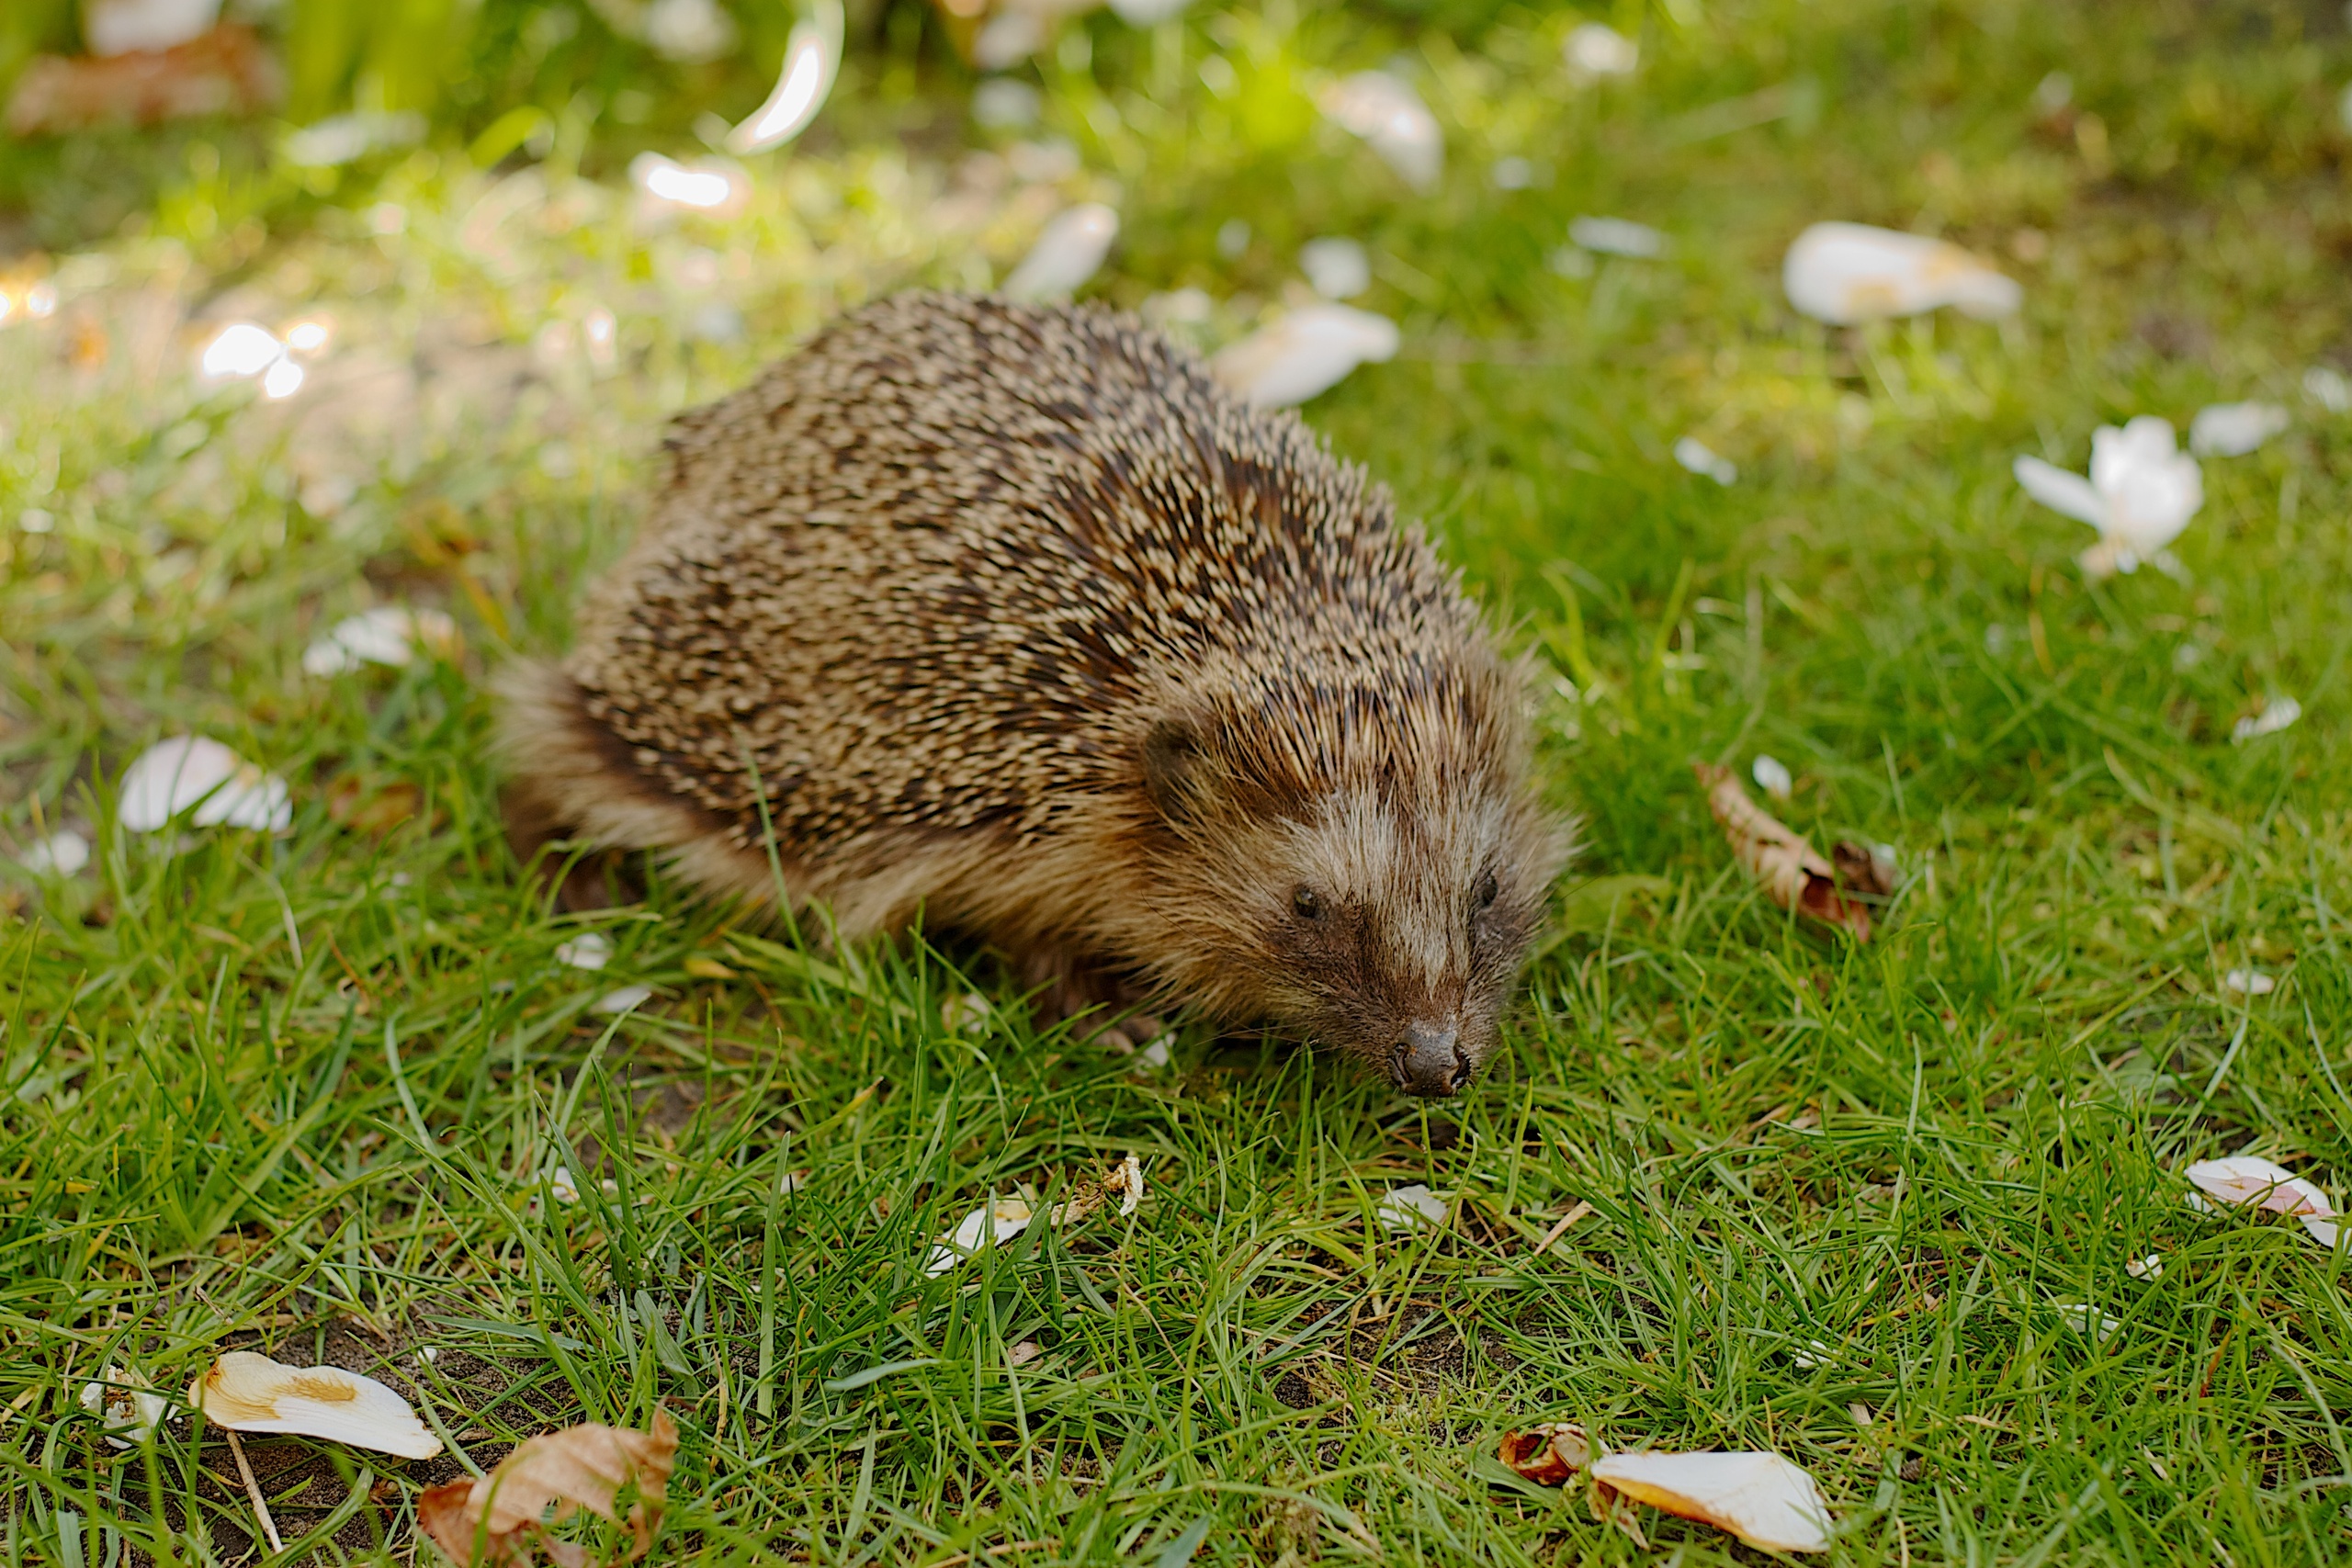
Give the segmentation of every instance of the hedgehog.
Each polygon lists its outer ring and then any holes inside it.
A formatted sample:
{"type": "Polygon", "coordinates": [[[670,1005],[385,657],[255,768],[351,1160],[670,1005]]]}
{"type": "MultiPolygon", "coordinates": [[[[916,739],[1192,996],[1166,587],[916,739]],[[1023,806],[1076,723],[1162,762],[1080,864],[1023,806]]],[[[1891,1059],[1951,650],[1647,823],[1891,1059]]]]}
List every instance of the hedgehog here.
{"type": "Polygon", "coordinates": [[[930,292],[891,295],[839,320],[737,393],[678,418],[640,535],[589,593],[567,659],[513,666],[503,678],[500,737],[516,847],[653,852],[706,893],[821,910],[832,942],[921,927],[971,937],[1005,956],[1047,1021],[1089,1018],[1114,1047],[1151,1037],[1171,1006],[1223,1028],[1270,1027],[1351,1055],[1410,1095],[1454,1096],[1488,1057],[1572,833],[1533,779],[1526,668],[1504,653],[1459,581],[1363,468],[1337,459],[1295,414],[1257,410],[1217,385],[1201,360],[1126,314],[930,292]]]}

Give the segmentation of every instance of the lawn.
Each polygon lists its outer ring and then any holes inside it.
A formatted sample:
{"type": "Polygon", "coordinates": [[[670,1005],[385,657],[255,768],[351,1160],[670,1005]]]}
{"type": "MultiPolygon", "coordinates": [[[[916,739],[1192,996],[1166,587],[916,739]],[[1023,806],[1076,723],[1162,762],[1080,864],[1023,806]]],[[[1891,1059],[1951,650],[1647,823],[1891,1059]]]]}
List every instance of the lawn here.
{"type": "Polygon", "coordinates": [[[865,20],[819,127],[749,170],[739,211],[649,213],[625,174],[636,151],[693,142],[583,92],[537,118],[436,119],[422,142],[299,168],[254,124],[0,146],[13,258],[0,370],[0,1550],[10,1565],[257,1561],[255,1515],[220,1429],[185,1419],[118,1450],[75,1397],[108,1364],[178,1393],[226,1348],[362,1370],[403,1391],[453,1450],[418,1463],[290,1436],[243,1444],[290,1558],[428,1562],[413,1497],[566,1422],[676,1423],[684,1440],[654,1561],[929,1563],[1761,1562],[1714,1529],[1520,1482],[1494,1456],[1505,1430],[1573,1419],[1611,1449],[1770,1449],[1811,1471],[1837,1517],[1831,1563],[2309,1563],[2351,1560],[2347,1261],[2283,1218],[2192,1210],[2184,1165],[2255,1153],[2344,1196],[2352,1179],[2351,761],[2352,361],[2351,32],[2334,4],[1678,0],[1592,12],[1208,2],[1148,29],[1082,17],[1028,66],[1039,124],[975,124],[972,83],[918,8],[865,20]],[[487,752],[490,672],[563,642],[577,593],[628,537],[666,414],[729,389],[849,303],[902,284],[987,287],[1071,199],[1117,205],[1120,244],[1084,296],[1156,312],[1212,347],[1298,291],[1302,243],[1352,235],[1404,345],[1303,410],[1419,516],[1544,675],[1543,772],[1586,829],[1501,1055],[1458,1102],[1413,1102],[1290,1042],[1183,1027],[1161,1066],[1035,1027],[989,953],[916,942],[844,951],[668,886],[595,917],[554,914],[506,851],[487,752]],[[2033,502],[2010,473],[2019,454],[2083,470],[2097,426],[2252,398],[2292,415],[2256,452],[2212,457],[2174,571],[2086,574],[2090,530],[2033,502]],[[1782,299],[1782,253],[1823,218],[1947,235],[2024,285],[2019,313],[1822,327],[1782,299]],[[1785,762],[1795,827],[1891,845],[1903,879],[1866,945],[1784,915],[1733,861],[1690,764],[1785,762]],[[116,781],[152,741],[212,736],[288,782],[288,831],[120,826],[116,781]],[[1445,175],[1418,192],[1314,107],[1330,75],[1381,65],[1416,83],[1446,134],[1445,175]],[[925,1274],[933,1242],[993,1193],[1053,1202],[1134,1153],[1148,1194],[925,1274]],[[189,368],[220,323],[313,318],[329,336],[283,401],[189,368]],[[459,639],[400,669],[305,670],[317,637],[373,604],[441,608],[459,639]],[[1588,81],[1563,62],[1569,28],[1597,17],[1640,39],[1632,74],[1588,81]],[[1635,219],[1670,240],[1647,259],[1571,246],[1579,215],[1635,219]],[[95,846],[77,875],[34,874],[15,856],[62,826],[95,846]],[[1383,1224],[1383,1194],[1423,1182],[1445,1202],[1442,1224],[1383,1224]],[[1736,465],[1728,486],[1677,465],[1687,434],[1736,465]],[[99,186],[137,205],[87,226],[99,186]]]}

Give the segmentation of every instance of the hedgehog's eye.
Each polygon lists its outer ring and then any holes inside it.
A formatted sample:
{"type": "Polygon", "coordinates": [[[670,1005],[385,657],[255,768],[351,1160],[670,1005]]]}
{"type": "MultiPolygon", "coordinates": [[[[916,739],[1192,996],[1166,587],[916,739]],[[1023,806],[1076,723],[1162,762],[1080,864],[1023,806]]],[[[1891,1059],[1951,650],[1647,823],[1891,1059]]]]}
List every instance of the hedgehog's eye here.
{"type": "Polygon", "coordinates": [[[1474,891],[1473,897],[1473,912],[1483,912],[1495,903],[1498,896],[1498,885],[1495,874],[1491,870],[1483,875],[1474,891]]]}
{"type": "Polygon", "coordinates": [[[1303,919],[1316,922],[1321,919],[1323,912],[1321,897],[1311,888],[1303,885],[1295,889],[1292,898],[1293,910],[1303,919]]]}

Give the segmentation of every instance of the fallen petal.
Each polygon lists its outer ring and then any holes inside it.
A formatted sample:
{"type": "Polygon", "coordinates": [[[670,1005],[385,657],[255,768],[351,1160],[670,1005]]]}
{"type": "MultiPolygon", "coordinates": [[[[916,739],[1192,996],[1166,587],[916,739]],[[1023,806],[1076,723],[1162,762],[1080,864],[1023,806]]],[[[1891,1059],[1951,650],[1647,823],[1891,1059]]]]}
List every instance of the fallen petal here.
{"type": "Polygon", "coordinates": [[[1424,1184],[1413,1184],[1390,1190],[1385,1194],[1376,1213],[1377,1221],[1384,1228],[1391,1230],[1411,1230],[1423,1224],[1442,1225],[1447,1218],[1447,1204],[1424,1184]]]}
{"type": "Polygon", "coordinates": [[[159,831],[192,807],[195,826],[228,826],[281,833],[292,825],[291,795],[284,781],[259,769],[220,743],[203,737],[179,736],[157,743],[125,770],[119,793],[118,819],[124,828],[145,834],[159,831]]]}
{"type": "Polygon", "coordinates": [[[588,971],[602,970],[609,961],[612,952],[611,941],[600,932],[588,932],[560,944],[555,952],[556,961],[568,966],[588,971]]]}
{"type": "Polygon", "coordinates": [[[1991,317],[2013,314],[2023,301],[2021,287],[1971,253],[1941,240],[1842,221],[1814,224],[1798,236],[1783,261],[1783,287],[1790,302],[1801,312],[1826,322],[1843,325],[1883,318],[1912,315],[1951,305],[1972,316],[1991,317]]]}
{"type": "Polygon", "coordinates": [[[2157,416],[2135,416],[2122,427],[2100,426],[2094,434],[2089,479],[2102,503],[2104,521],[2099,524],[2104,539],[2128,550],[2140,560],[2149,560],[2178,536],[2203,502],[2201,471],[2194,457],[2177,450],[2172,425],[2157,416]]]}
{"type": "Polygon", "coordinates": [[[433,1458],[443,1450],[443,1441],[422,1423],[405,1399],[380,1382],[334,1367],[291,1368],[256,1353],[235,1351],[223,1354],[191,1386],[187,1398],[213,1423],[237,1431],[303,1435],[418,1460],[433,1458]]]}
{"type": "Polygon", "coordinates": [[[2241,718],[2233,725],[2232,738],[2234,743],[2241,743],[2285,729],[2298,721],[2302,712],[2297,699],[2283,696],[2270,699],[2258,714],[2241,718]]]}
{"type": "Polygon", "coordinates": [[[1065,299],[1088,281],[1100,269],[1119,232],[1120,220],[1115,210],[1102,203],[1087,203],[1068,209],[1048,222],[1027,255],[1003,282],[1001,291],[1012,299],[1032,300],[1065,299]]]}
{"type": "Polygon", "coordinates": [[[1363,71],[1333,84],[1321,96],[1319,106],[1325,115],[1342,129],[1361,138],[1414,189],[1426,192],[1436,187],[1443,170],[1443,136],[1437,121],[1414,88],[1399,77],[1384,71],[1363,71]]]}
{"type": "Polygon", "coordinates": [[[1726,768],[1695,763],[1693,772],[1708,788],[1710,809],[1742,864],[1780,907],[1846,930],[1858,941],[1869,941],[1871,919],[1867,906],[1841,895],[1841,880],[1838,868],[1819,855],[1804,839],[1755,805],[1726,768]]]}
{"type": "Polygon", "coordinates": [[[1498,1453],[1501,1461],[1527,1480],[1542,1485],[1563,1485],[1572,1475],[1588,1468],[1591,1462],[1589,1439],[1583,1427],[1573,1423],[1545,1423],[1523,1431],[1507,1432],[1500,1440],[1498,1453]]]}
{"type": "Polygon", "coordinates": [[[85,867],[91,856],[91,848],[86,839],[71,829],[63,829],[34,842],[18,855],[19,864],[36,875],[74,876],[85,867]]]}
{"type": "Polygon", "coordinates": [[[170,1407],[163,1396],[153,1392],[152,1382],[140,1371],[110,1364],[102,1369],[97,1379],[84,1384],[78,1395],[83,1409],[100,1418],[107,1443],[118,1449],[130,1449],[148,1440],[170,1416],[170,1407]]]}
{"type": "Polygon", "coordinates": [[[1648,259],[1663,255],[1668,245],[1668,236],[1655,228],[1622,218],[1585,216],[1572,220],[1568,234],[1573,243],[1588,251],[1633,258],[1648,259]]]}
{"type": "Polygon", "coordinates": [[[678,1432],[666,1414],[657,1409],[649,1432],[587,1423],[526,1440],[486,1476],[458,1479],[426,1489],[417,1498],[418,1526],[458,1563],[526,1562],[528,1547],[516,1538],[538,1532],[550,1506],[559,1520],[582,1508],[630,1527],[637,1540],[628,1561],[644,1556],[658,1525],[677,1450],[678,1432]],[[617,1512],[616,1495],[633,1482],[639,1497],[624,1519],[617,1512]]]}
{"type": "Polygon", "coordinates": [[[1602,24],[1588,22],[1574,28],[1564,41],[1564,59],[1572,73],[1590,78],[1629,74],[1638,67],[1639,54],[1637,43],[1602,24]]]}
{"type": "Polygon", "coordinates": [[[662,154],[648,152],[638,155],[629,164],[630,178],[651,204],[714,212],[731,210],[748,195],[749,182],[733,168],[707,159],[692,165],[683,164],[662,154]]]}
{"type": "Polygon", "coordinates": [[[1314,291],[1330,299],[1347,299],[1363,292],[1372,284],[1370,260],[1363,247],[1353,239],[1333,236],[1312,240],[1300,249],[1299,263],[1314,291]]]}
{"type": "Polygon", "coordinates": [[[1385,317],[1337,303],[1320,302],[1303,307],[1220,351],[1210,363],[1213,376],[1233,392],[1258,407],[1286,407],[1306,401],[1337,384],[1362,363],[1385,361],[1394,355],[1401,343],[1397,326],[1385,317]]]}
{"type": "Polygon", "coordinates": [[[262,375],[283,357],[286,346],[267,329],[248,321],[227,324],[209,341],[199,355],[200,373],[209,379],[249,378],[262,375]]]}
{"type": "Polygon", "coordinates": [[[2194,416],[2190,429],[2189,450],[2196,455],[2231,457],[2249,454],[2289,427],[2292,419],[2287,408],[2274,404],[2250,401],[2206,406],[2194,416]]]}
{"type": "Polygon", "coordinates": [[[2127,1261],[2125,1269],[2128,1275],[2136,1280],[2155,1280],[2161,1278],[2163,1269],[2161,1255],[2151,1254],[2127,1261]]]}
{"type": "Polygon", "coordinates": [[[414,610],[401,606],[379,606],[344,619],[305,650],[302,662],[306,672],[322,677],[347,672],[369,662],[393,668],[408,665],[419,645],[443,653],[456,647],[458,630],[449,616],[437,609],[414,610]]]}
{"type": "Polygon", "coordinates": [[[1691,473],[1714,479],[1718,484],[1728,487],[1736,481],[1737,466],[1714,452],[1695,437],[1687,435],[1678,440],[1673,449],[1673,457],[1678,464],[1691,473]]]}
{"type": "Polygon", "coordinates": [[[653,996],[652,987],[643,985],[634,985],[618,988],[601,997],[591,1006],[591,1012],[605,1015],[621,1015],[632,1011],[653,996]]]}
{"type": "Polygon", "coordinates": [[[1114,1179],[1120,1192],[1119,1212],[1123,1217],[1133,1215],[1137,1210],[1144,1195],[1145,1182],[1142,1167],[1138,1156],[1131,1153],[1125,1157],[1114,1179]]]}
{"type": "Polygon", "coordinates": [[[1816,1551],[1828,1550],[1830,1519],[1827,1507],[1811,1474],[1780,1456],[1764,1452],[1648,1453],[1613,1454],[1591,1465],[1592,1478],[1637,1501],[1725,1530],[1750,1545],[1781,1551],[1816,1551]]]}
{"type": "Polygon", "coordinates": [[[2076,1333],[2086,1337],[2095,1337],[2102,1343],[2112,1337],[2122,1325],[2120,1320],[2083,1304],[2072,1303],[2056,1303],[2053,1308],[2063,1321],[2076,1333]]]}
{"type": "Polygon", "coordinates": [[[2228,971],[2222,976],[2222,985],[2224,989],[2250,996],[2268,995],[2275,989],[2276,982],[2272,976],[2256,970],[2239,968],[2228,971]]]}
{"type": "Polygon", "coordinates": [[[2194,1163],[2183,1173],[2201,1193],[2231,1205],[2254,1207],[2299,1218],[2314,1239],[2332,1249],[2337,1235],[2336,1213],[2325,1194],[2315,1185],[2268,1161],[2252,1156],[2194,1163]]]}
{"type": "Polygon", "coordinates": [[[2340,413],[2352,412],[2352,378],[2331,367],[2318,367],[2306,372],[2302,383],[2306,397],[2330,412],[2340,413]]]}
{"type": "Polygon", "coordinates": [[[946,1273],[988,1245],[1009,1241],[1027,1226],[1033,1218],[1032,1206],[1020,1199],[998,1199],[968,1213],[953,1232],[942,1237],[926,1259],[924,1273],[933,1277],[946,1273]]]}
{"type": "Polygon", "coordinates": [[[1790,770],[1781,762],[1768,754],[1759,754],[1751,764],[1751,777],[1773,799],[1785,801],[1792,797],[1793,782],[1790,770]]]}

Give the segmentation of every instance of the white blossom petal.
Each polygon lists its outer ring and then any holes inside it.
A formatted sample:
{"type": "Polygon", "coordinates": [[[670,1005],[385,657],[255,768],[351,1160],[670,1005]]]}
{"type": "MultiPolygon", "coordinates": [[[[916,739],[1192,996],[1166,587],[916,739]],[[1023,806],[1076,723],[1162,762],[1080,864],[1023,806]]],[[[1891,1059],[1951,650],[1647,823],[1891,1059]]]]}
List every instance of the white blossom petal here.
{"type": "Polygon", "coordinates": [[[201,374],[209,380],[249,378],[261,376],[285,355],[285,346],[269,330],[251,321],[238,321],[223,327],[204,347],[198,361],[201,374]]]}
{"type": "Polygon", "coordinates": [[[594,1013],[616,1016],[630,1012],[651,998],[654,993],[650,986],[634,985],[618,988],[599,998],[589,1009],[594,1013]]]}
{"type": "Polygon", "coordinates": [[[1304,402],[1337,384],[1362,363],[1385,361],[1394,356],[1401,341],[1397,326],[1385,317],[1338,303],[1319,302],[1301,308],[1220,351],[1210,363],[1213,375],[1226,387],[1258,407],[1283,407],[1304,402]]]}
{"type": "Polygon", "coordinates": [[[443,1450],[443,1441],[423,1424],[406,1400],[380,1382],[334,1366],[294,1369],[254,1352],[223,1353],[189,1388],[188,1398],[214,1424],[239,1431],[304,1435],[417,1460],[434,1458],[443,1450]]]}
{"type": "Polygon", "coordinates": [[[2233,741],[2242,743],[2283,730],[2297,722],[2302,714],[2300,703],[2290,695],[2270,698],[2258,714],[2240,718],[2233,728],[2233,741]]]}
{"type": "Polygon", "coordinates": [[[133,52],[164,51],[196,39],[213,28],[220,9],[220,0],[84,0],[83,23],[85,39],[92,55],[107,57],[133,52]]]}
{"type": "Polygon", "coordinates": [[[2106,516],[2105,505],[2091,480],[2031,456],[2021,456],[2014,460],[2013,472],[2017,479],[2033,499],[2067,516],[2103,529],[2106,516]]]}
{"type": "Polygon", "coordinates": [[[222,744],[204,737],[178,736],[158,742],[126,769],[119,789],[118,819],[126,829],[144,833],[157,832],[193,807],[192,824],[200,827],[223,825],[275,833],[286,832],[292,821],[290,793],[286,782],[249,762],[222,744]]]}
{"type": "Polygon", "coordinates": [[[2094,433],[2089,480],[2104,504],[2103,537],[2143,560],[2152,559],[2182,532],[2203,502],[2201,472],[2194,457],[2177,450],[2172,425],[2163,418],[2142,414],[2120,428],[2104,425],[2094,433]]]}
{"type": "Polygon", "coordinates": [[[602,933],[591,931],[559,944],[554,954],[558,962],[571,967],[589,971],[602,970],[609,961],[613,951],[610,940],[602,933]]]}
{"type": "Polygon", "coordinates": [[[74,876],[85,867],[91,856],[91,845],[82,834],[69,829],[62,829],[28,846],[17,856],[21,866],[37,875],[74,876]]]}
{"type": "Polygon", "coordinates": [[[2222,978],[2222,985],[2224,989],[2250,996],[2267,995],[2275,989],[2276,982],[2272,976],[2258,971],[2244,968],[2236,968],[2226,972],[2222,978]]]}
{"type": "Polygon", "coordinates": [[[1314,291],[1330,299],[1347,299],[1363,292],[1372,282],[1370,259],[1363,245],[1351,238],[1332,236],[1312,240],[1301,248],[1299,264],[1314,291]]]}
{"type": "Polygon", "coordinates": [[[1572,28],[1563,45],[1564,60],[1571,73],[1583,78],[1596,78],[1629,74],[1638,67],[1639,57],[1638,44],[1603,24],[1588,22],[1572,28]]]}
{"type": "Polygon", "coordinates": [[[2289,427],[2292,419],[2288,410],[2277,404],[2249,401],[2205,406],[2194,417],[2190,427],[2189,450],[2199,456],[2235,457],[2249,454],[2289,427]]]}
{"type": "Polygon", "coordinates": [[[2335,1210],[2320,1188],[2267,1160],[2249,1156],[2193,1163],[2184,1173],[2189,1181],[2209,1198],[2238,1206],[2251,1206],[2297,1217],[2323,1246],[2333,1247],[2336,1235],[2335,1210]]]}
{"type": "Polygon", "coordinates": [[[1010,1241],[1032,1222],[1032,1205],[1016,1198],[997,1199],[967,1214],[953,1232],[942,1237],[933,1248],[923,1268],[926,1274],[934,1277],[946,1273],[988,1245],[1010,1241]]]}
{"type": "Polygon", "coordinates": [[[1795,309],[1819,321],[1840,325],[1889,317],[1907,316],[1951,305],[1972,316],[1991,317],[2014,313],[2023,301],[2021,286],[1971,253],[1940,240],[1854,223],[1826,222],[1813,225],[1799,235],[1784,259],[1782,286],[1795,309]]]}
{"type": "Polygon", "coordinates": [[[718,213],[732,210],[749,195],[748,179],[732,168],[715,160],[701,160],[691,166],[650,151],[639,154],[630,163],[629,175],[647,201],[656,207],[673,207],[718,213]]]}
{"type": "Polygon", "coordinates": [[[1376,1213],[1377,1221],[1384,1228],[1391,1230],[1411,1230],[1423,1224],[1442,1225],[1447,1218],[1447,1204],[1424,1184],[1413,1184],[1390,1190],[1384,1196],[1376,1213]]]}
{"type": "Polygon", "coordinates": [[[307,673],[323,677],[347,672],[368,663],[398,668],[410,663],[419,644],[436,650],[453,648],[457,638],[456,626],[449,616],[437,609],[412,609],[401,606],[379,606],[344,619],[305,650],[302,662],[307,673]]]}
{"type": "Polygon", "coordinates": [[[1752,763],[1751,775],[1758,785],[1774,799],[1785,801],[1791,797],[1793,785],[1792,776],[1786,765],[1768,754],[1758,754],[1752,763]]]}
{"type": "Polygon", "coordinates": [[[1068,297],[1091,278],[1103,264],[1120,230],[1117,211],[1102,203],[1085,203],[1065,209],[1047,223],[1029,253],[1002,283],[1001,291],[1012,299],[1032,300],[1057,299],[1068,297]]]}
{"type": "Polygon", "coordinates": [[[100,1418],[107,1443],[118,1449],[130,1449],[149,1439],[172,1414],[164,1397],[153,1392],[150,1380],[136,1370],[110,1364],[103,1368],[97,1379],[85,1383],[79,1393],[79,1403],[85,1410],[100,1418]]]}
{"type": "Polygon", "coordinates": [[[1807,1472],[1778,1455],[1762,1452],[1707,1452],[1686,1454],[1640,1452],[1611,1455],[1592,1463],[1591,1478],[1641,1503],[1715,1526],[1757,1547],[1781,1551],[1816,1551],[1828,1550],[1831,1517],[1815,1483],[1807,1472]]]}
{"type": "Polygon", "coordinates": [[[1736,482],[1738,469],[1735,464],[1716,453],[1694,436],[1687,435],[1678,440],[1673,449],[1673,457],[1679,465],[1691,473],[1713,479],[1720,485],[1727,487],[1736,482]]]}
{"type": "Polygon", "coordinates": [[[2161,1278],[2164,1270],[2161,1256],[2154,1253],[2127,1261],[2125,1268],[2127,1274],[2133,1279],[2154,1280],[2161,1278]]]}
{"type": "Polygon", "coordinates": [[[1655,258],[1665,254],[1669,243],[1667,235],[1657,229],[1625,219],[1602,216],[1583,216],[1573,220],[1568,230],[1571,241],[1587,251],[1632,258],[1655,258]]]}
{"type": "Polygon", "coordinates": [[[777,80],[765,102],[730,132],[726,143],[729,151],[745,155],[767,151],[789,141],[811,123],[824,105],[836,76],[840,53],[839,6],[827,17],[804,20],[795,26],[789,37],[777,80]]]}
{"type": "Polygon", "coordinates": [[[1318,101],[1323,113],[1343,130],[1361,138],[1413,188],[1425,193],[1435,188],[1443,172],[1443,134],[1436,119],[1411,85],[1388,72],[1364,70],[1330,85],[1318,101]]]}

